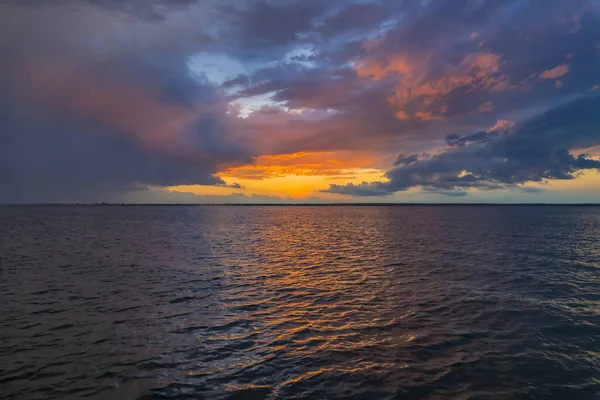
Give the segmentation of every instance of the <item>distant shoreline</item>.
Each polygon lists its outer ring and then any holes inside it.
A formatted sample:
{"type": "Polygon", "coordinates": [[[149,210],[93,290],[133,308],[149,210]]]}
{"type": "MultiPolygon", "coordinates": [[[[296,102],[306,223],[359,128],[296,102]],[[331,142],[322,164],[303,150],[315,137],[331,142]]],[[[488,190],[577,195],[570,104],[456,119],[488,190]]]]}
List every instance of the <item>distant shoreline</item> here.
{"type": "Polygon", "coordinates": [[[140,206],[147,207],[166,206],[170,207],[177,206],[221,206],[228,207],[237,206],[264,207],[268,206],[283,207],[344,207],[352,206],[365,207],[409,207],[420,206],[432,207],[447,206],[474,206],[478,207],[485,206],[564,206],[593,207],[600,206],[600,203],[289,203],[291,204],[283,203],[34,203],[26,204],[0,204],[0,207],[38,207],[42,206],[63,207],[113,207],[117,206],[130,207],[140,206]]]}

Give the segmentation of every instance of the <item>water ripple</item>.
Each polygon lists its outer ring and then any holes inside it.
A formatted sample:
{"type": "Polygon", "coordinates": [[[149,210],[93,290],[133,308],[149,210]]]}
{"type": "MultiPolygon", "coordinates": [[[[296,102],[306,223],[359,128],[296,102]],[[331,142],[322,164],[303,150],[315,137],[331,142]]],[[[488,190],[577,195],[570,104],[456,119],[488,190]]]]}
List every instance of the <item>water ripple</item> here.
{"type": "Polygon", "coordinates": [[[160,398],[272,399],[277,398],[435,399],[600,398],[600,246],[600,208],[587,207],[0,207],[0,309],[0,399],[27,398],[155,399],[160,398]]]}

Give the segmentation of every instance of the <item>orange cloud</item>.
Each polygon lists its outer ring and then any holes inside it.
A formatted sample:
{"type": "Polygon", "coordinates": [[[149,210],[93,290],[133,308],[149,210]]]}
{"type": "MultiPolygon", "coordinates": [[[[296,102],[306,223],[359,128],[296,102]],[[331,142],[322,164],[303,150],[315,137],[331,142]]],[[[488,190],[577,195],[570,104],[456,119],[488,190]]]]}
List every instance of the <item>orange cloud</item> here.
{"type": "Polygon", "coordinates": [[[494,107],[492,102],[491,101],[487,101],[483,103],[478,107],[478,111],[484,113],[482,112],[487,112],[491,111],[494,107]]]}
{"type": "Polygon", "coordinates": [[[511,128],[515,125],[515,121],[502,120],[498,120],[494,126],[490,128],[490,131],[502,131],[511,128]]]}
{"type": "Polygon", "coordinates": [[[284,177],[293,175],[300,176],[314,176],[345,177],[352,178],[356,168],[369,168],[378,161],[378,157],[352,152],[300,152],[290,154],[264,155],[256,158],[252,164],[228,168],[219,173],[224,177],[241,179],[260,180],[284,177]]]}
{"type": "MultiPolygon", "coordinates": [[[[428,60],[424,58],[420,60],[409,58],[403,55],[396,55],[384,60],[368,57],[357,63],[354,68],[358,76],[379,80],[391,74],[396,74],[400,77],[393,95],[389,100],[398,110],[396,116],[400,119],[407,119],[408,109],[415,106],[412,102],[421,101],[420,107],[428,107],[441,100],[446,95],[457,89],[463,89],[467,91],[477,90],[491,92],[505,91],[514,87],[510,85],[508,76],[502,73],[500,67],[501,60],[499,55],[491,53],[479,52],[466,55],[457,65],[447,67],[440,76],[432,78],[426,75],[428,60]]],[[[424,120],[440,119],[447,108],[443,106],[433,110],[419,110],[413,115],[424,120]]]]}
{"type": "Polygon", "coordinates": [[[456,89],[463,87],[468,90],[473,90],[478,89],[492,92],[505,90],[509,88],[507,75],[498,75],[500,69],[499,65],[500,57],[491,53],[474,53],[466,56],[457,67],[447,69],[445,73],[437,79],[429,81],[422,81],[414,85],[410,82],[399,86],[396,91],[396,99],[405,100],[416,97],[425,97],[430,99],[430,102],[435,99],[447,94],[456,89]]]}
{"type": "Polygon", "coordinates": [[[562,76],[567,74],[570,70],[570,66],[567,64],[562,64],[551,69],[543,71],[540,75],[541,80],[542,79],[555,79],[562,76]]]}
{"type": "Polygon", "coordinates": [[[395,114],[398,119],[402,120],[406,120],[410,119],[410,115],[404,111],[402,110],[398,110],[395,114]]]}
{"type": "Polygon", "coordinates": [[[414,114],[415,116],[416,117],[424,121],[439,120],[443,118],[441,116],[437,116],[427,111],[419,111],[414,114]]]}
{"type": "MultiPolygon", "coordinates": [[[[413,73],[415,66],[409,62],[406,56],[396,55],[384,61],[376,59],[370,58],[363,59],[354,66],[355,70],[360,77],[370,77],[376,80],[380,80],[389,74],[395,73],[396,74],[409,74],[413,73]]],[[[371,48],[368,45],[367,48],[371,48]]]]}

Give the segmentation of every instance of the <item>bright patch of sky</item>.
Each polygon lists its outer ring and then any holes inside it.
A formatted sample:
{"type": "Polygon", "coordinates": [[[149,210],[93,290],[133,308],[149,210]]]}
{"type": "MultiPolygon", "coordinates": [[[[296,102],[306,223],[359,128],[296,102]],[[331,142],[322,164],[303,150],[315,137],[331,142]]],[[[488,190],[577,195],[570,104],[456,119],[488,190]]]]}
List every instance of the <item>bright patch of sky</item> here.
{"type": "Polygon", "coordinates": [[[298,64],[306,68],[315,68],[316,64],[314,60],[315,54],[314,50],[309,47],[296,47],[285,54],[283,60],[285,64],[298,64]]]}
{"type": "MultiPolygon", "coordinates": [[[[311,48],[303,46],[299,46],[291,50],[284,55],[282,59],[269,62],[248,64],[246,66],[234,58],[225,54],[204,52],[195,54],[189,58],[188,65],[188,69],[191,76],[200,81],[205,82],[218,86],[229,80],[234,79],[242,75],[251,76],[253,72],[261,68],[277,66],[283,64],[296,64],[308,69],[317,67],[313,58],[315,54],[311,48]]],[[[272,92],[255,96],[238,98],[230,103],[232,109],[236,109],[240,117],[244,118],[254,111],[266,107],[274,107],[278,106],[284,108],[281,103],[272,101],[271,98],[276,92],[272,92]]],[[[232,87],[224,90],[229,95],[233,95],[241,89],[240,87],[232,87]]]]}
{"type": "Polygon", "coordinates": [[[202,52],[193,55],[189,58],[188,65],[189,73],[195,78],[202,81],[206,80],[215,85],[220,85],[226,81],[235,78],[240,75],[248,74],[249,70],[241,63],[235,59],[225,54],[211,53],[202,52]]]}
{"type": "Polygon", "coordinates": [[[337,113],[338,111],[330,108],[324,109],[303,108],[301,109],[290,109],[288,112],[291,114],[299,115],[307,119],[317,120],[325,118],[337,113]]]}
{"type": "Polygon", "coordinates": [[[239,117],[244,118],[248,117],[252,112],[259,110],[264,107],[280,107],[284,109],[281,103],[273,101],[272,96],[277,92],[270,92],[254,96],[246,97],[239,98],[230,102],[230,106],[237,110],[239,117]]]}
{"type": "Polygon", "coordinates": [[[274,60],[261,63],[242,64],[240,61],[228,55],[221,53],[214,53],[204,52],[193,54],[188,61],[188,68],[190,75],[199,80],[206,80],[211,83],[216,85],[220,85],[227,81],[235,78],[241,75],[250,75],[257,70],[261,68],[277,66],[283,64],[296,64],[306,68],[314,68],[316,65],[313,59],[315,55],[314,51],[310,47],[302,46],[298,46],[289,51],[279,60],[274,60]]]}

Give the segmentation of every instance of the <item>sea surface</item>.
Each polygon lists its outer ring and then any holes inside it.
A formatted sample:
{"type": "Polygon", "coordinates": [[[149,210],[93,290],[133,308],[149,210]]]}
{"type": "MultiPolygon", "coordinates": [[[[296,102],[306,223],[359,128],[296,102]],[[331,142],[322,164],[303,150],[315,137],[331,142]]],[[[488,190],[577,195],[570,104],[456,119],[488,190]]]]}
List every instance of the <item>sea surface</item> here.
{"type": "Polygon", "coordinates": [[[276,399],[600,399],[600,207],[572,206],[35,206],[0,208],[0,399],[276,399]]]}

